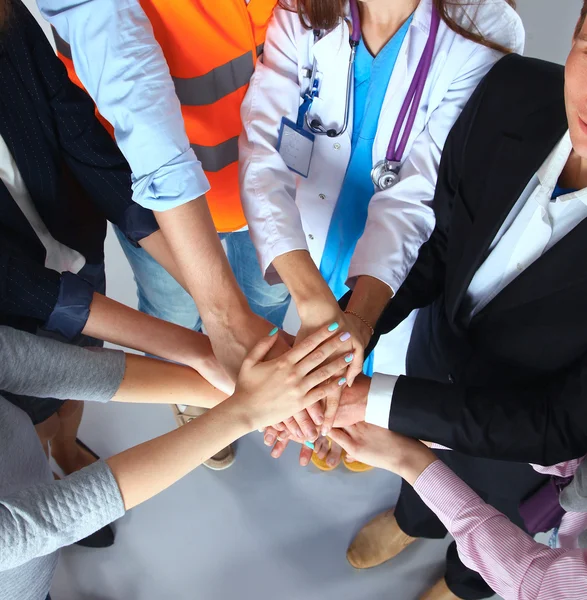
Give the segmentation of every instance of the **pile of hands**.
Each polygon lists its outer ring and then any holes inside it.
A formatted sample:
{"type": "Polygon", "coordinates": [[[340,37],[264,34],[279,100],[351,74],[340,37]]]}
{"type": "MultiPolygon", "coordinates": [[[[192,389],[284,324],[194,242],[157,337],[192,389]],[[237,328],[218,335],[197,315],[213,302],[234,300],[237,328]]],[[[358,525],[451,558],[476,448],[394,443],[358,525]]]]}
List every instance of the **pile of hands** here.
{"type": "Polygon", "coordinates": [[[251,314],[246,331],[253,333],[248,342],[240,337],[240,343],[209,332],[216,359],[208,363],[207,372],[201,372],[212,384],[228,393],[234,392],[230,399],[232,403],[240,402],[250,412],[251,426],[264,433],[264,443],[271,448],[271,457],[280,458],[291,441],[301,445],[299,460],[301,466],[309,465],[313,451],[331,467],[340,463],[342,448],[347,452],[346,462],[358,461],[396,473],[409,481],[437,457],[421,442],[364,422],[371,379],[362,374],[365,349],[370,341],[371,331],[361,320],[338,309],[331,321],[317,325],[302,321],[303,325],[295,338],[273,327],[265,320],[251,314]],[[235,387],[232,379],[238,371],[235,387]],[[269,415],[277,415],[273,421],[269,415]]]}

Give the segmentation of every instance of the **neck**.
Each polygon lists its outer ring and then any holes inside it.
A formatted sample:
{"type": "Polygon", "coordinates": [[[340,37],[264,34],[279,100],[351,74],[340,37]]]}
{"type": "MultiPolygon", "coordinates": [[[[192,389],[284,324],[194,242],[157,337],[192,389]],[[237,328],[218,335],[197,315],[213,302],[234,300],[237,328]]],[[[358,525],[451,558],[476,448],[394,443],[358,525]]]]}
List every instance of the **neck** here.
{"type": "Polygon", "coordinates": [[[368,49],[373,55],[377,54],[401,27],[418,6],[420,0],[362,0],[358,2],[361,20],[361,25],[363,40],[368,49]]]}
{"type": "Polygon", "coordinates": [[[587,188],[587,158],[583,158],[573,150],[559,179],[559,185],[565,188],[577,190],[587,188]]]}

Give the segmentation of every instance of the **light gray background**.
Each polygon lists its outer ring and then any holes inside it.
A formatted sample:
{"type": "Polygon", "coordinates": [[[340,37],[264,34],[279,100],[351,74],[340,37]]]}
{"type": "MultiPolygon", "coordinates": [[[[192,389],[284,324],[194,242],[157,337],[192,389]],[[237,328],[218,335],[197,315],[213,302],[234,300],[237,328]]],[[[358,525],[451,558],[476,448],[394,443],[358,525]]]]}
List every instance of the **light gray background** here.
{"type": "MultiPolygon", "coordinates": [[[[345,560],[346,547],[363,522],[394,504],[399,488],[399,478],[384,472],[351,474],[342,467],[329,474],[298,467],[293,449],[279,462],[271,460],[259,434],[253,434],[239,442],[237,463],[226,472],[216,473],[200,468],[167,491],[134,510],[117,524],[117,540],[113,549],[91,550],[75,547],[64,550],[52,591],[53,600],[252,600],[263,596],[289,600],[414,600],[442,574],[443,553],[448,541],[420,541],[394,561],[365,573],[353,570],[345,560]]],[[[79,436],[102,456],[109,456],[175,427],[170,408],[114,405],[88,406],[79,436]]],[[[563,63],[569,50],[572,33],[582,2],[578,0],[521,0],[518,5],[527,30],[527,55],[563,63]]],[[[113,234],[107,240],[108,293],[112,297],[133,307],[137,304],[131,271],[113,234]]],[[[24,0],[31,10],[38,14],[33,0],[24,0]]]]}

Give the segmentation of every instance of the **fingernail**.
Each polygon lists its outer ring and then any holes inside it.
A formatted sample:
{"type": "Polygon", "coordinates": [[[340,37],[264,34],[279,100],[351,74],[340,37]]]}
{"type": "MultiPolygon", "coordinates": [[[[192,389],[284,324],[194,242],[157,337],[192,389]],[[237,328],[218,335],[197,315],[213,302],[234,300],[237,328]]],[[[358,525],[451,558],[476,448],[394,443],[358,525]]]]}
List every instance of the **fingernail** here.
{"type": "Polygon", "coordinates": [[[314,450],[315,446],[313,442],[309,441],[304,441],[304,445],[313,450],[314,450]]]}
{"type": "Polygon", "coordinates": [[[278,456],[278,452],[277,450],[273,450],[271,453],[271,455],[273,458],[277,458],[278,456]]]}
{"type": "Polygon", "coordinates": [[[295,431],[296,435],[298,438],[302,438],[305,437],[301,429],[296,429],[295,431]]]}
{"type": "Polygon", "coordinates": [[[349,332],[345,332],[339,338],[341,342],[344,342],[350,339],[351,338],[351,334],[349,332]]]}
{"type": "Polygon", "coordinates": [[[301,466],[305,467],[306,466],[309,464],[309,458],[304,456],[304,457],[301,458],[300,461],[301,466]]]}
{"type": "Polygon", "coordinates": [[[342,378],[338,381],[338,385],[341,386],[343,386],[346,382],[347,381],[346,378],[342,377],[344,378],[342,378]]]}
{"type": "Polygon", "coordinates": [[[326,436],[328,433],[329,429],[325,426],[326,427],[322,427],[321,431],[321,435],[324,436],[326,436]]]}
{"type": "Polygon", "coordinates": [[[327,461],[327,464],[331,466],[335,466],[334,465],[336,462],[337,461],[333,458],[329,458],[327,461]]]}
{"type": "Polygon", "coordinates": [[[278,435],[278,439],[281,440],[286,440],[289,436],[289,432],[285,431],[284,432],[280,432],[278,435]]]}
{"type": "Polygon", "coordinates": [[[315,420],[318,425],[320,425],[323,423],[324,419],[323,415],[320,414],[316,416],[315,420]]]}
{"type": "Polygon", "coordinates": [[[348,363],[352,362],[354,355],[351,353],[349,353],[349,354],[345,356],[345,362],[348,363]]]}
{"type": "Polygon", "coordinates": [[[272,445],[274,443],[275,439],[274,435],[270,434],[270,435],[265,436],[264,443],[268,446],[272,445]]]}
{"type": "Polygon", "coordinates": [[[269,336],[274,336],[279,330],[279,328],[277,327],[275,327],[270,331],[269,336]]]}
{"type": "Polygon", "coordinates": [[[337,322],[335,322],[328,327],[328,331],[332,332],[338,329],[339,325],[337,322]]]}

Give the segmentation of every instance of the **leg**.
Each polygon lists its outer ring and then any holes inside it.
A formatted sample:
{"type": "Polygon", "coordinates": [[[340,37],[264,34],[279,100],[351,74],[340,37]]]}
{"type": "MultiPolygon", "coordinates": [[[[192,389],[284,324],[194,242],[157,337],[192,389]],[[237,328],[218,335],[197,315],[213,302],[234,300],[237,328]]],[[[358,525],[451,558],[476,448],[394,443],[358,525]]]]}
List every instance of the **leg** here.
{"type": "Polygon", "coordinates": [[[197,309],[191,296],[174,280],[172,276],[151,257],[144,249],[133,246],[117,227],[113,227],[123,250],[132,268],[136,285],[140,311],[163,320],[188,328],[199,331],[201,327],[201,321],[197,309]]]}
{"type": "Polygon", "coordinates": [[[51,447],[51,454],[66,475],[68,475],[94,463],[97,459],[89,452],[77,444],[77,436],[83,413],[84,402],[70,400],[65,402],[57,414],[59,421],[59,430],[52,440],[51,447]]]}
{"type": "Polygon", "coordinates": [[[290,295],[285,285],[281,284],[270,286],[264,279],[260,268],[255,249],[250,237],[249,231],[241,231],[227,234],[224,238],[226,244],[228,258],[238,283],[245,295],[252,310],[257,314],[278,327],[282,327],[291,299],[290,295]]]}
{"type": "Polygon", "coordinates": [[[47,458],[49,458],[49,443],[55,438],[59,431],[60,427],[60,423],[58,415],[56,413],[44,421],[35,425],[36,432],[40,440],[47,458]]]}

